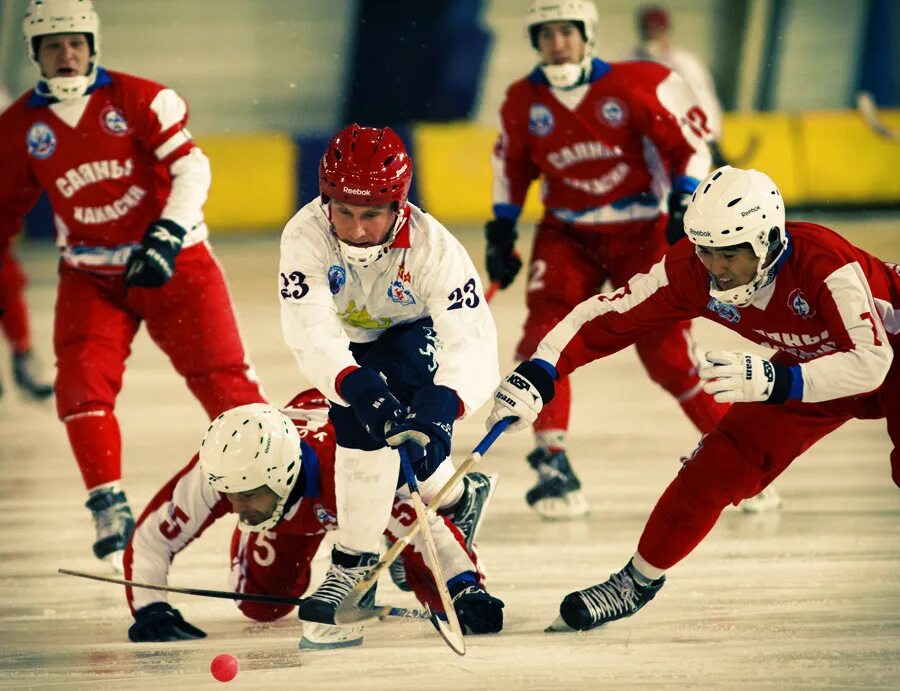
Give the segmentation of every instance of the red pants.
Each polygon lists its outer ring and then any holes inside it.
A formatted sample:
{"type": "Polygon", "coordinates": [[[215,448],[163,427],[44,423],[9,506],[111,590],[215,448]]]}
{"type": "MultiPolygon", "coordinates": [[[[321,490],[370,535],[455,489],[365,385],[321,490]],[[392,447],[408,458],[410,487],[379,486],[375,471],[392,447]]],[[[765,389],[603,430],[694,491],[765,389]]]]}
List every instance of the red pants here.
{"type": "Polygon", "coordinates": [[[894,483],[900,487],[900,363],[895,360],[882,387],[869,395],[814,404],[793,402],[782,405],[752,404],[735,404],[713,432],[702,439],[700,445],[659,499],[649,518],[639,542],[638,551],[652,566],[667,570],[689,554],[711,529],[727,504],[736,504],[762,490],[792,463],[794,459],[823,437],[851,419],[887,419],[888,434],[894,445],[890,455],[891,473],[894,483]]]}
{"type": "MultiPolygon", "coordinates": [[[[647,270],[664,255],[668,247],[665,237],[665,217],[647,222],[635,222],[603,226],[603,232],[587,232],[545,216],[538,226],[529,272],[527,295],[528,312],[523,335],[517,348],[517,357],[522,360],[531,357],[543,337],[577,305],[599,292],[607,279],[615,289],[625,284],[633,275],[647,270]]],[[[700,391],[689,321],[682,321],[658,330],[636,343],[637,352],[651,379],[675,397],[701,432],[709,432],[727,409],[700,391]]],[[[535,430],[565,430],[568,426],[570,399],[568,378],[561,378],[557,383],[557,395],[542,411],[535,424],[535,430]]]]}
{"type": "Polygon", "coordinates": [[[28,315],[24,294],[24,290],[27,281],[19,263],[8,248],[0,254],[0,325],[14,353],[25,353],[31,348],[28,315]]]}
{"type": "Polygon", "coordinates": [[[64,422],[87,489],[122,478],[119,429],[113,411],[134,336],[143,321],[151,338],[164,351],[211,419],[227,409],[243,404],[264,401],[257,381],[253,379],[239,334],[228,290],[220,266],[204,243],[184,249],[177,258],[174,276],[163,288],[133,288],[125,295],[122,276],[100,276],[62,265],[54,321],[54,344],[57,361],[56,402],[58,415],[64,422]]]}
{"type": "MultiPolygon", "coordinates": [[[[310,565],[324,535],[297,535],[278,532],[258,533],[245,533],[235,528],[231,544],[231,568],[230,585],[236,592],[262,594],[299,598],[310,587],[310,565]]],[[[422,557],[409,545],[402,554],[408,582],[420,603],[429,605],[433,611],[444,611],[432,577],[422,557]]],[[[284,605],[239,601],[238,607],[245,616],[258,621],[270,621],[283,617],[293,609],[293,605],[284,605]]],[[[454,525],[443,519],[459,541],[462,537],[454,525]]],[[[470,553],[478,571],[479,582],[482,578],[476,554],[470,553]]]]}

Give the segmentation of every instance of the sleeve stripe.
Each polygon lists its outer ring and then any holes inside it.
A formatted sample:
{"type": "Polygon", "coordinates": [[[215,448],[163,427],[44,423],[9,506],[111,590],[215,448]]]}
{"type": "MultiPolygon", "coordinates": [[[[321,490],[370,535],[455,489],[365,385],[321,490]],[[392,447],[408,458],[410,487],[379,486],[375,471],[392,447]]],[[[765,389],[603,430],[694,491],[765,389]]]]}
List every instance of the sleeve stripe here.
{"type": "Polygon", "coordinates": [[[154,154],[158,160],[162,160],[178,148],[191,141],[190,137],[182,130],[177,130],[171,137],[158,147],[155,149],[154,154]]]}

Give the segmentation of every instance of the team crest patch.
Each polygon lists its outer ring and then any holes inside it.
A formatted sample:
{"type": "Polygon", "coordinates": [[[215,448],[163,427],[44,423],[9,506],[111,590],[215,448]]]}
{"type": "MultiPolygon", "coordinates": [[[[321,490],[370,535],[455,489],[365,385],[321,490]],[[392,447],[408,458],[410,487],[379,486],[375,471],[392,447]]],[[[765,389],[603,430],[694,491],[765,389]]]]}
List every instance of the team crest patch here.
{"type": "Polygon", "coordinates": [[[552,114],[548,108],[542,104],[532,104],[529,111],[529,132],[537,136],[543,137],[547,135],[553,130],[554,124],[554,120],[552,114]]]}
{"type": "Polygon", "coordinates": [[[814,316],[815,312],[810,306],[801,290],[796,289],[789,294],[788,303],[791,310],[798,316],[804,319],[814,316]]]}
{"type": "Polygon", "coordinates": [[[715,298],[711,298],[707,306],[707,308],[715,313],[722,318],[732,323],[738,323],[741,319],[740,312],[735,306],[724,303],[715,298]]]}
{"type": "Polygon", "coordinates": [[[335,515],[326,509],[320,504],[316,503],[313,508],[318,521],[329,530],[333,530],[337,528],[337,520],[335,515]]]}
{"type": "Polygon", "coordinates": [[[328,280],[330,292],[335,296],[346,282],[346,273],[343,267],[336,265],[332,265],[328,271],[328,280]]]}
{"type": "Polygon", "coordinates": [[[403,280],[399,277],[390,284],[388,291],[388,297],[394,302],[404,306],[414,305],[416,301],[409,288],[403,280]]]}
{"type": "Polygon", "coordinates": [[[627,117],[627,110],[623,102],[616,98],[608,97],[601,102],[597,107],[598,116],[612,127],[619,127],[625,124],[627,117]]]}
{"type": "Polygon", "coordinates": [[[39,159],[45,159],[53,153],[56,147],[57,141],[54,132],[46,123],[38,121],[33,124],[28,131],[27,136],[28,153],[32,156],[39,159]]]}
{"type": "Polygon", "coordinates": [[[100,123],[102,128],[109,133],[118,136],[122,136],[128,133],[129,128],[128,124],[120,110],[113,105],[109,105],[100,112],[100,123]]]}

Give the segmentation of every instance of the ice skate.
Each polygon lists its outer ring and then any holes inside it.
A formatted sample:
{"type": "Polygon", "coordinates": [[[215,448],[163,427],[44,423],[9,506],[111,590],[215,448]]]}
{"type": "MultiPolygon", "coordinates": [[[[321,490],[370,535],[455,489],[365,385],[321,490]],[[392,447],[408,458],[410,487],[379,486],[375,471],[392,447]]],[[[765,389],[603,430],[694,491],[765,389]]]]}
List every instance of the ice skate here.
{"type": "Polygon", "coordinates": [[[37,372],[37,364],[31,350],[24,353],[14,354],[12,358],[12,370],[14,382],[23,395],[34,401],[43,401],[53,395],[54,391],[52,384],[41,382],[37,372]]]}
{"type": "Polygon", "coordinates": [[[472,472],[463,477],[464,490],[461,498],[458,503],[449,509],[443,509],[439,512],[453,522],[464,536],[466,548],[471,550],[485,516],[486,509],[491,500],[497,484],[498,474],[488,475],[478,472],[472,472]]]}
{"type": "Polygon", "coordinates": [[[599,627],[609,622],[630,616],[636,612],[653,599],[665,581],[665,575],[654,581],[647,582],[635,571],[630,560],[626,567],[611,576],[607,581],[567,595],[560,604],[560,616],[545,630],[548,632],[585,631],[599,627]]]}
{"type": "MultiPolygon", "coordinates": [[[[334,626],[336,610],[354,585],[364,578],[368,571],[378,560],[378,553],[350,554],[336,545],[332,549],[331,563],[321,584],[310,596],[302,599],[298,611],[299,618],[303,621],[334,626]]],[[[360,602],[361,608],[374,605],[375,585],[360,602]]]]}
{"type": "Polygon", "coordinates": [[[538,447],[527,456],[528,463],[538,474],[538,483],[526,493],[526,502],[545,520],[566,520],[583,517],[589,512],[587,502],[581,490],[581,484],[571,467],[564,449],[552,453],[543,447],[538,447]]]}
{"type": "Polygon", "coordinates": [[[740,510],[744,513],[749,514],[755,514],[771,512],[780,509],[783,503],[780,495],[773,485],[769,485],[756,495],[743,500],[739,505],[740,510]]]}
{"type": "Polygon", "coordinates": [[[124,552],[135,526],[135,522],[124,492],[113,488],[104,488],[92,491],[85,505],[92,512],[97,538],[93,545],[93,552],[98,559],[107,561],[116,573],[122,573],[124,552]]]}
{"type": "MultiPolygon", "coordinates": [[[[402,555],[396,558],[394,562],[390,564],[389,569],[390,576],[395,586],[400,590],[406,592],[413,591],[407,580],[405,565],[402,555]]],[[[388,549],[392,547],[394,542],[386,538],[385,542],[388,549]]]]}
{"type": "Polygon", "coordinates": [[[332,625],[306,621],[302,621],[302,627],[303,631],[299,647],[304,650],[322,650],[351,647],[362,645],[365,626],[364,624],[346,625],[332,625]]]}

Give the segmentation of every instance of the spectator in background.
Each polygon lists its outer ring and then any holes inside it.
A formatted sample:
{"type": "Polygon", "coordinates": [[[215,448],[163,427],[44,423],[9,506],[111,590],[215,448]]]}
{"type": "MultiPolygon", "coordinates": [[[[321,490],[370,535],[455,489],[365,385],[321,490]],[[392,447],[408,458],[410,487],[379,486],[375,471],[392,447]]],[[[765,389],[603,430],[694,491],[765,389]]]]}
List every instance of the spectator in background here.
{"type": "Polygon", "coordinates": [[[672,43],[671,38],[671,17],[667,10],[657,5],[648,5],[640,7],[635,16],[636,26],[640,41],[634,52],[634,58],[658,62],[679,74],[693,90],[702,109],[706,116],[706,125],[710,136],[709,141],[714,167],[724,165],[718,143],[721,139],[723,122],[721,105],[718,98],[712,74],[702,60],[694,53],[672,43]]]}
{"type": "MultiPolygon", "coordinates": [[[[51,384],[42,380],[38,372],[31,341],[31,334],[24,289],[27,283],[26,277],[10,246],[10,238],[0,235],[0,329],[10,345],[12,356],[12,369],[13,381],[24,396],[39,401],[49,398],[54,392],[51,384]]],[[[10,105],[11,99],[5,86],[0,83],[0,114],[10,105]]],[[[4,395],[2,383],[0,383],[0,396],[4,395]]]]}
{"type": "Polygon", "coordinates": [[[202,208],[210,188],[210,163],[186,129],[187,105],[176,92],[152,81],[100,67],[100,21],[89,0],[31,0],[22,26],[28,55],[41,72],[37,84],[0,115],[0,240],[5,241],[20,231],[22,218],[46,190],[53,208],[61,257],[54,323],[54,346],[57,364],[56,404],[89,495],[86,503],[95,523],[94,555],[121,571],[123,552],[135,523],[122,486],[121,433],[114,409],[134,336],[144,321],[151,339],[164,351],[211,418],[235,406],[264,401],[244,352],[222,270],[209,248],[202,208]]]}

